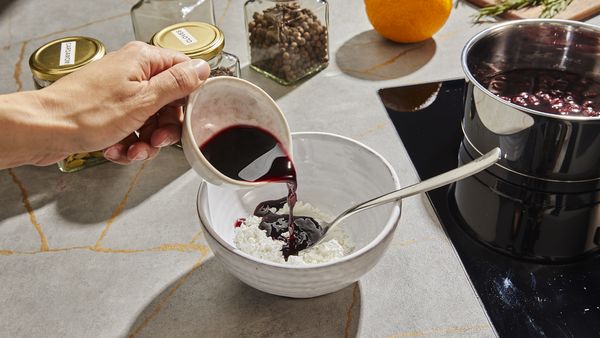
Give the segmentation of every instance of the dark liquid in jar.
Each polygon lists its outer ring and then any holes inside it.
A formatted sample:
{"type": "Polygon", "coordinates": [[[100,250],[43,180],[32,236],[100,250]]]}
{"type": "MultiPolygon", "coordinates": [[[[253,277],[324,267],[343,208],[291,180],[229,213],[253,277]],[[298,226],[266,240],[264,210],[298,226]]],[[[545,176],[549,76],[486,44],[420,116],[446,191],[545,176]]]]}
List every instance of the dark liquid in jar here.
{"type": "MultiPolygon", "coordinates": [[[[271,133],[255,126],[237,125],[223,129],[199,147],[201,152],[212,165],[223,174],[232,179],[251,182],[277,182],[286,183],[288,188],[288,196],[278,200],[266,201],[259,204],[254,211],[254,216],[263,217],[259,227],[267,232],[267,236],[286,242],[282,249],[285,259],[314,244],[324,235],[323,229],[314,218],[293,215],[293,209],[297,199],[296,195],[297,183],[295,167],[283,144],[271,133]],[[289,208],[289,215],[281,215],[274,213],[270,209],[280,210],[287,201],[289,208]],[[285,237],[284,232],[290,235],[285,237]]],[[[239,226],[241,222],[237,220],[234,226],[239,226]]]]}
{"type": "Polygon", "coordinates": [[[489,78],[486,87],[494,94],[505,100],[537,111],[562,115],[583,116],[600,116],[600,82],[594,78],[564,71],[541,69],[519,69],[499,73],[489,78]]]}

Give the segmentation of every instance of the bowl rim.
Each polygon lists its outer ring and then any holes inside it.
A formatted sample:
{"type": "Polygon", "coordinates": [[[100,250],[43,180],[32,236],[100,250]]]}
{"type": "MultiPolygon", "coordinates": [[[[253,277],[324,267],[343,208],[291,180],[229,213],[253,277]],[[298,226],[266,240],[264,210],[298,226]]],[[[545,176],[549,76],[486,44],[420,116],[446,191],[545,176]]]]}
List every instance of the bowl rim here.
{"type": "MultiPolygon", "coordinates": [[[[394,207],[384,227],[379,234],[362,248],[349,254],[341,258],[322,263],[297,265],[278,263],[258,258],[244,252],[226,242],[212,227],[206,219],[204,214],[200,212],[199,205],[200,197],[202,193],[208,187],[208,182],[203,180],[200,185],[197,195],[196,204],[197,213],[202,227],[208,235],[229,252],[242,258],[259,264],[277,268],[298,270],[313,269],[319,269],[348,262],[366,254],[376,248],[396,227],[400,221],[402,201],[398,201],[392,204],[394,207]]],[[[391,164],[381,155],[370,147],[360,142],[341,135],[325,132],[294,132],[291,136],[316,136],[337,139],[354,144],[366,150],[376,156],[383,163],[390,173],[396,190],[401,188],[400,183],[396,172],[391,164]]]]}
{"type": "Polygon", "coordinates": [[[291,130],[288,123],[281,109],[273,99],[263,89],[252,83],[246,80],[235,77],[227,76],[220,76],[207,79],[200,87],[190,94],[185,104],[185,110],[183,126],[183,133],[187,134],[186,140],[190,141],[192,156],[201,162],[207,168],[222,182],[237,186],[250,187],[262,186],[265,182],[254,182],[235,180],[223,174],[212,165],[205,157],[199,149],[199,146],[193,136],[191,117],[192,114],[187,112],[191,111],[192,99],[199,95],[206,86],[210,86],[219,85],[219,83],[235,82],[247,87],[247,90],[256,92],[263,96],[266,102],[273,107],[278,114],[275,114],[280,124],[284,127],[285,133],[287,139],[279,141],[284,141],[286,150],[289,154],[293,154],[291,130]]]}
{"type": "Polygon", "coordinates": [[[600,116],[593,117],[573,115],[562,115],[544,112],[539,111],[518,105],[502,99],[498,96],[492,93],[486,88],[474,77],[469,68],[467,62],[468,56],[470,51],[479,41],[488,36],[507,27],[523,25],[533,26],[543,24],[550,24],[575,27],[577,28],[581,27],[596,31],[600,36],[600,26],[596,25],[572,20],[556,19],[532,18],[534,19],[528,19],[514,20],[496,24],[481,31],[469,39],[463,48],[461,54],[461,65],[464,73],[468,81],[473,83],[476,87],[495,100],[512,108],[523,111],[530,114],[554,119],[572,121],[589,121],[600,120],[600,116]]]}

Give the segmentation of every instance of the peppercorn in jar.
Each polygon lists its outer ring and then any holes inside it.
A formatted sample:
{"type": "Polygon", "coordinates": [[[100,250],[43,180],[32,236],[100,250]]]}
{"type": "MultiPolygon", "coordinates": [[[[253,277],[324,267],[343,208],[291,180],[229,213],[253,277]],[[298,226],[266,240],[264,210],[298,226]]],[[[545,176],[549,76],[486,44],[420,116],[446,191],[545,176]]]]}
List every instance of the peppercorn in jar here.
{"type": "Polygon", "coordinates": [[[327,67],[329,59],[328,36],[328,3],[324,0],[248,0],[245,5],[245,13],[251,68],[285,85],[291,85],[303,78],[316,73],[327,67]]]}
{"type": "MultiPolygon", "coordinates": [[[[38,48],[30,57],[29,63],[33,76],[35,87],[41,89],[50,85],[54,82],[92,62],[101,59],[106,53],[104,45],[99,41],[93,38],[78,36],[61,38],[47,43],[38,48]]],[[[73,172],[99,164],[106,162],[102,151],[95,151],[93,152],[79,153],[70,155],[63,160],[57,163],[60,170],[64,172],[73,172]]]]}
{"type": "Polygon", "coordinates": [[[207,23],[199,22],[185,22],[169,26],[156,33],[151,40],[151,44],[158,47],[176,50],[182,52],[193,59],[202,59],[208,62],[211,69],[210,77],[219,76],[229,76],[240,77],[240,67],[238,58],[234,55],[223,51],[225,43],[224,33],[217,27],[207,23]]]}

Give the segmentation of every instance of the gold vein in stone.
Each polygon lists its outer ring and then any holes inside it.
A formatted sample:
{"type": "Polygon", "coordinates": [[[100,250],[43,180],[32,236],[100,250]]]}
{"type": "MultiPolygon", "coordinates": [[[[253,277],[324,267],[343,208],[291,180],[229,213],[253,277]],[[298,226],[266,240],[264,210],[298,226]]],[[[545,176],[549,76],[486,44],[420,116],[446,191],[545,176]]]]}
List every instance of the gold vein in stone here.
{"type": "Polygon", "coordinates": [[[13,182],[16,184],[20,191],[22,196],[22,203],[25,209],[27,210],[31,224],[33,225],[38,233],[40,240],[40,251],[48,251],[49,249],[48,243],[45,235],[41,226],[37,220],[33,209],[31,205],[28,197],[28,193],[21,180],[17,176],[12,169],[8,169],[8,173],[12,178],[13,182]]]}
{"type": "Polygon", "coordinates": [[[128,201],[129,195],[133,189],[143,171],[145,167],[147,162],[144,162],[140,167],[136,173],[134,177],[130,183],[128,188],[124,196],[121,201],[113,212],[111,216],[107,221],[105,226],[100,236],[97,240],[94,248],[100,248],[103,240],[107,234],[111,226],[124,209],[128,201]]]}
{"type": "Polygon", "coordinates": [[[411,48],[408,48],[401,52],[395,56],[387,60],[377,64],[367,69],[362,70],[362,72],[364,72],[369,73],[378,69],[394,63],[400,58],[405,55],[409,53],[422,47],[423,45],[420,44],[416,46],[411,48]]]}
{"type": "Polygon", "coordinates": [[[352,74],[357,74],[373,76],[379,78],[377,79],[386,80],[390,80],[395,79],[398,77],[387,76],[379,74],[372,73],[371,71],[359,70],[354,69],[346,68],[339,66],[340,70],[345,73],[352,74]]]}
{"type": "Polygon", "coordinates": [[[419,243],[429,241],[433,241],[442,240],[442,238],[433,236],[430,236],[426,237],[414,239],[403,241],[402,242],[394,241],[392,243],[393,246],[405,247],[413,245],[419,243]]]}
{"type": "MultiPolygon", "coordinates": [[[[18,42],[24,43],[31,42],[29,41],[39,40],[51,37],[51,36],[72,31],[81,29],[95,24],[104,22],[108,21],[129,15],[129,12],[125,13],[119,14],[116,15],[92,21],[76,26],[53,32],[38,36],[31,38],[27,40],[20,41],[18,42]]],[[[11,44],[10,44],[0,47],[1,48],[11,47],[11,44]]]]}
{"type": "Polygon", "coordinates": [[[191,238],[190,243],[195,243],[203,234],[203,232],[202,227],[197,233],[193,235],[192,240],[191,238]]]}
{"type": "Polygon", "coordinates": [[[483,331],[490,328],[489,324],[478,324],[480,325],[460,326],[453,326],[444,328],[426,329],[428,330],[419,331],[405,332],[393,335],[387,338],[397,338],[414,337],[435,336],[439,336],[453,334],[459,334],[474,333],[483,331]]]}
{"type": "Polygon", "coordinates": [[[96,252],[103,253],[118,253],[127,254],[131,253],[152,252],[171,252],[175,251],[182,252],[198,252],[204,255],[208,250],[205,246],[196,244],[169,243],[171,244],[163,244],[157,247],[146,249],[115,249],[105,248],[89,247],[89,250],[96,252]]]}
{"type": "Polygon", "coordinates": [[[394,79],[394,77],[391,77],[380,74],[375,74],[374,72],[381,68],[389,65],[395,63],[399,59],[405,55],[409,53],[422,47],[422,45],[417,45],[417,46],[410,48],[404,50],[395,56],[391,58],[379,63],[372,66],[366,69],[357,70],[355,69],[351,69],[340,67],[341,71],[351,74],[353,73],[366,75],[375,76],[381,79],[394,79]]]}
{"type": "Polygon", "coordinates": [[[23,84],[20,77],[21,77],[22,69],[22,64],[24,57],[25,50],[27,45],[28,41],[23,41],[21,45],[17,60],[14,66],[13,77],[14,80],[16,85],[16,91],[18,92],[22,90],[23,88],[23,84]]]}
{"type": "MultiPolygon", "coordinates": [[[[52,248],[46,251],[44,251],[45,253],[52,252],[64,252],[76,250],[85,250],[91,248],[88,246],[74,246],[76,247],[58,248],[52,248]]],[[[32,254],[42,253],[44,252],[36,252],[32,254]]]]}
{"type": "Polygon", "coordinates": [[[129,336],[129,338],[135,338],[151,321],[154,318],[159,314],[163,307],[172,297],[175,293],[189,278],[198,268],[200,268],[205,259],[208,254],[208,250],[203,255],[194,265],[191,270],[187,272],[184,276],[179,279],[162,299],[160,299],[152,311],[141,323],[129,336]]]}
{"type": "Polygon", "coordinates": [[[201,253],[205,257],[210,251],[207,246],[202,245],[193,243],[182,244],[180,243],[176,243],[172,244],[164,244],[154,249],[156,251],[168,251],[191,252],[193,251],[201,253]]]}
{"type": "Polygon", "coordinates": [[[350,330],[353,318],[352,313],[353,309],[356,304],[358,297],[358,282],[355,282],[352,293],[352,301],[347,311],[347,317],[345,325],[344,334],[344,338],[349,338],[350,336],[350,330]]]}
{"type": "Polygon", "coordinates": [[[223,12],[217,21],[217,23],[221,23],[222,21],[225,17],[228,12],[229,9],[232,1],[231,0],[227,0],[227,3],[223,12]]]}
{"type": "Polygon", "coordinates": [[[10,251],[10,255],[31,255],[44,254],[60,252],[64,252],[78,250],[86,250],[90,248],[89,246],[77,246],[77,247],[55,248],[51,248],[47,250],[41,251],[10,251]]]}
{"type": "Polygon", "coordinates": [[[60,248],[53,248],[43,251],[22,251],[0,250],[0,255],[33,255],[73,251],[88,251],[105,254],[129,254],[155,252],[196,252],[205,255],[210,251],[207,246],[193,243],[168,243],[155,247],[143,249],[115,249],[102,247],[98,248],[91,246],[80,246],[60,248]]]}
{"type": "Polygon", "coordinates": [[[373,127],[368,129],[363,132],[354,135],[353,138],[357,139],[365,137],[373,133],[385,128],[387,125],[384,123],[379,123],[373,127]]]}

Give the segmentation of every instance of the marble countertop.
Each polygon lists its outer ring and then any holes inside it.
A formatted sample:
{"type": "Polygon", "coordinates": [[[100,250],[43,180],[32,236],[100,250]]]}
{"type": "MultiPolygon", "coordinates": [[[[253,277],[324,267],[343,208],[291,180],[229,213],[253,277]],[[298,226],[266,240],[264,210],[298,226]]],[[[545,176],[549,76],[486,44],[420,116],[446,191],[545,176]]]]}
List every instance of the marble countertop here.
{"type": "MultiPolygon", "coordinates": [[[[56,167],[24,167],[0,171],[0,337],[280,337],[410,337],[433,336],[484,337],[496,335],[453,249],[424,195],[404,200],[401,221],[390,249],[376,267],[355,284],[336,293],[314,299],[296,300],[268,295],[248,287],[226,272],[207,247],[196,215],[195,198],[200,181],[178,149],[165,149],[154,161],[128,166],[107,164],[72,174],[61,174],[56,167]]],[[[331,63],[327,69],[296,87],[283,87],[249,70],[241,0],[215,0],[217,21],[226,34],[226,50],[241,57],[243,77],[261,86],[277,100],[294,131],[326,131],[351,137],[372,147],[391,162],[404,186],[419,180],[376,92],[379,88],[461,77],[459,54],[467,39],[486,26],[472,26],[469,16],[476,10],[461,1],[441,31],[425,43],[401,45],[385,41],[370,28],[361,0],[330,0],[331,63]]],[[[27,61],[30,54],[45,41],[68,35],[88,35],[102,40],[110,51],[133,39],[129,10],[134,0],[108,0],[82,1],[4,0],[0,6],[0,93],[34,89],[27,61]]]]}

